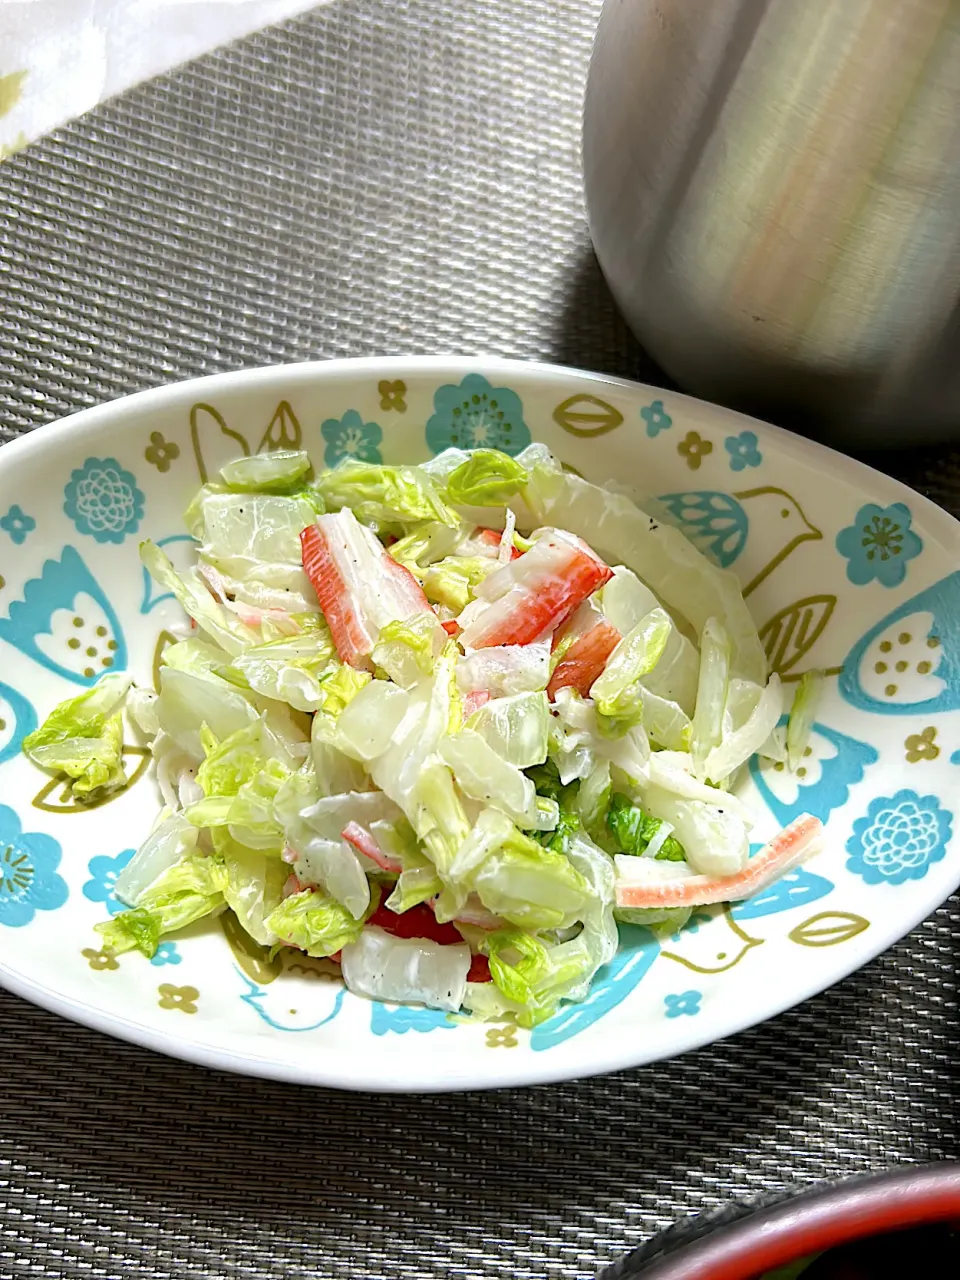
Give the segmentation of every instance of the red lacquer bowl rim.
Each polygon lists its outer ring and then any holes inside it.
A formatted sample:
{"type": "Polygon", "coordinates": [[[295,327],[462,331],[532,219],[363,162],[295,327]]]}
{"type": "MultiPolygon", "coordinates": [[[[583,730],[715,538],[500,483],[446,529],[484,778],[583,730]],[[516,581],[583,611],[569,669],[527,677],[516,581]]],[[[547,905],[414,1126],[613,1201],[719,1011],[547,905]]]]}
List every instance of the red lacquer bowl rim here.
{"type": "Polygon", "coordinates": [[[821,1189],[804,1192],[719,1228],[662,1258],[633,1270],[627,1265],[613,1268],[606,1274],[648,1280],[755,1280],[767,1271],[831,1247],[885,1232],[948,1221],[960,1221],[960,1163],[943,1162],[925,1166],[913,1166],[843,1182],[821,1189]]]}

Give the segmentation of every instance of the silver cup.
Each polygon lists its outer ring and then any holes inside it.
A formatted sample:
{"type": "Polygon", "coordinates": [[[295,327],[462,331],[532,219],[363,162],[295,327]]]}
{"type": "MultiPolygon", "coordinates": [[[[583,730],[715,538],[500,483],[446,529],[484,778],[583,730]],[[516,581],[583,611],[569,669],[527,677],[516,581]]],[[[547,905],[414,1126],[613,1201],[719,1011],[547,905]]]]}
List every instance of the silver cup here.
{"type": "Polygon", "coordinates": [[[584,112],[583,159],[588,216],[597,256],[614,296],[642,344],[683,389],[849,446],[911,445],[960,434],[960,0],[605,0],[590,69],[584,112]]]}

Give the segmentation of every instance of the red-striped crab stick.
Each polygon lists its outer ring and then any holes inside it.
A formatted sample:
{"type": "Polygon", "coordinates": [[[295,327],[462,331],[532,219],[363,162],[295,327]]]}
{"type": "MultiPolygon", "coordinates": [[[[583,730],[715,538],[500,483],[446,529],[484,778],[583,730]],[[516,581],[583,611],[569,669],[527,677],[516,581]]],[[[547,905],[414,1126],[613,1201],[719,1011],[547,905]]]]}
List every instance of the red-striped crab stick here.
{"type": "Polygon", "coordinates": [[[314,588],[341,660],[358,669],[374,670],[370,656],[383,626],[389,621],[405,621],[420,612],[434,613],[420,585],[409,571],[390,556],[372,531],[359,523],[351,510],[345,508],[339,512],[322,515],[300,534],[304,569],[314,588]]]}
{"type": "Polygon", "coordinates": [[[469,606],[471,616],[460,637],[465,648],[478,649],[496,646],[528,644],[553,630],[612,576],[612,571],[582,539],[559,530],[548,529],[543,531],[529,550],[489,576],[476,589],[478,600],[485,602],[486,607],[469,606]]]}
{"type": "Polygon", "coordinates": [[[683,864],[633,857],[616,859],[618,874],[615,889],[615,904],[620,908],[665,910],[743,900],[765,888],[819,849],[823,830],[822,823],[818,818],[806,814],[797,818],[754,855],[742,870],[731,876],[722,877],[688,873],[683,864]]]}

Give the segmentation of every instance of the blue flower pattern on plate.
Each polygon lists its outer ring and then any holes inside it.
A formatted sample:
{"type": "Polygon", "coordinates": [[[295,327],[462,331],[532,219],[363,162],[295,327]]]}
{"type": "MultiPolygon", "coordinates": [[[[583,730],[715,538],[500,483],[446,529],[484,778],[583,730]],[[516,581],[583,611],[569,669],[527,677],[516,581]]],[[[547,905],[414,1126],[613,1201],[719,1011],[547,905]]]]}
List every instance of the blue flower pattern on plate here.
{"type": "Polygon", "coordinates": [[[14,504],[0,520],[0,529],[4,530],[16,545],[22,545],[28,536],[36,527],[36,521],[24,512],[19,505],[14,504]]]}
{"type": "Polygon", "coordinates": [[[845,659],[839,681],[839,692],[847,702],[861,710],[892,715],[944,712],[960,709],[960,572],[954,572],[897,607],[872,627],[854,646],[845,659]],[[905,679],[899,674],[892,679],[886,670],[878,673],[879,664],[901,650],[901,639],[916,641],[922,656],[905,679]]]}
{"type": "Polygon", "coordinates": [[[758,439],[754,432],[747,430],[736,436],[727,437],[724,442],[724,446],[730,457],[730,468],[735,472],[740,472],[749,467],[754,468],[760,466],[762,459],[762,455],[758,447],[758,439]]]}
{"type": "Polygon", "coordinates": [[[168,940],[160,942],[154,955],[150,960],[150,964],[156,967],[160,967],[169,964],[175,965],[180,963],[182,958],[175,943],[168,940]]]}
{"type": "Polygon", "coordinates": [[[127,536],[137,531],[144,509],[144,493],[137,487],[134,475],[123,469],[115,458],[91,458],[87,459],[82,467],[73,471],[64,492],[64,511],[82,534],[91,536],[99,543],[122,543],[127,536]]]}
{"type": "Polygon", "coordinates": [[[371,1031],[374,1035],[382,1036],[388,1033],[405,1034],[408,1030],[423,1033],[438,1029],[454,1029],[456,1024],[451,1022],[446,1012],[441,1010],[403,1006],[391,1006],[379,1001],[372,1001],[371,1031]]]}
{"type": "Polygon", "coordinates": [[[869,884],[899,885],[925,876],[931,864],[943,859],[951,833],[952,815],[941,807],[936,796],[921,796],[908,788],[890,797],[878,797],[872,801],[865,816],[854,823],[852,835],[846,845],[849,856],[846,867],[869,884]]]}
{"type": "Polygon", "coordinates": [[[66,883],[57,871],[61,858],[61,847],[55,839],[43,833],[23,832],[18,815],[9,807],[0,804],[0,926],[17,928],[31,924],[37,911],[51,911],[61,907],[67,901],[68,891],[66,883]]]}
{"type": "Polygon", "coordinates": [[[672,417],[666,412],[662,400],[658,399],[640,409],[640,415],[645,424],[646,433],[649,438],[654,438],[661,432],[669,429],[672,425],[672,417]]]}
{"type": "Polygon", "coordinates": [[[531,433],[524,420],[522,402],[515,392],[507,388],[493,386],[480,374],[468,374],[458,386],[446,385],[439,387],[434,395],[434,412],[428,421],[426,429],[427,444],[433,453],[437,454],[450,447],[465,449],[484,448],[497,449],[514,456],[531,442],[531,433]]]}
{"type": "Polygon", "coordinates": [[[911,529],[912,515],[904,503],[896,503],[884,508],[872,503],[859,508],[853,524],[841,530],[836,536],[836,548],[847,561],[847,577],[854,585],[865,585],[875,580],[889,588],[897,586],[904,580],[908,561],[919,555],[922,549],[922,539],[911,529]]]}
{"type": "MultiPolygon", "coordinates": [[[[52,638],[54,615],[61,611],[72,611],[80,597],[88,597],[107,634],[102,643],[109,649],[111,670],[122,671],[127,667],[127,651],[122,629],[116,613],[80,555],[72,546],[63,548],[60,560],[46,560],[39,578],[25,582],[22,600],[11,602],[7,618],[0,618],[0,637],[42,666],[71,681],[86,686],[92,685],[103,671],[88,666],[83,647],[63,647],[64,658],[72,658],[77,665],[71,665],[52,656],[37,642],[52,638]]],[[[85,633],[78,631],[72,637],[85,633]]]]}
{"type": "Polygon", "coordinates": [[[24,738],[36,728],[38,722],[36,713],[31,703],[21,694],[0,681],[0,764],[18,755],[24,738]]]}
{"type": "MultiPolygon", "coordinates": [[[[878,751],[873,747],[818,722],[813,726],[810,744],[816,748],[818,738],[822,738],[835,749],[835,754],[819,759],[820,772],[815,781],[807,782],[797,776],[798,790],[796,799],[788,804],[775,794],[764,775],[776,766],[762,766],[758,756],[752,757],[749,763],[750,774],[763,799],[781,826],[785,826],[804,813],[809,813],[825,822],[831,813],[847,802],[850,788],[861,781],[867,768],[878,760],[878,751]]],[[[787,723],[785,716],[780,724],[787,723]]]]}
{"type": "Polygon", "coordinates": [[[637,987],[660,953],[660,943],[652,933],[643,926],[619,925],[620,950],[596,975],[589,994],[582,1003],[567,1006],[532,1030],[529,1046],[535,1051],[550,1049],[587,1029],[618,1005],[637,987]]]}
{"type": "Polygon", "coordinates": [[[110,915],[116,915],[128,908],[114,896],[114,887],[121,871],[125,868],[134,856],[135,850],[130,848],[113,857],[106,855],[97,855],[88,861],[88,871],[91,877],[82,887],[83,896],[92,902],[105,904],[110,915]]]}
{"type": "MultiPolygon", "coordinates": [[[[101,854],[88,861],[88,871],[91,877],[82,887],[83,896],[90,901],[104,904],[112,917],[129,908],[114,895],[114,888],[120,872],[129,864],[136,850],[130,848],[113,857],[101,854]]],[[[175,942],[167,940],[160,942],[154,955],[150,960],[151,966],[160,967],[169,964],[179,964],[182,958],[175,942]]]]}
{"type": "Polygon", "coordinates": [[[81,891],[89,902],[103,902],[111,915],[119,915],[120,911],[127,911],[127,906],[114,895],[114,885],[120,873],[133,856],[137,849],[126,849],[113,858],[105,854],[98,854],[87,863],[87,869],[91,877],[84,885],[81,891]]]}
{"type": "Polygon", "coordinates": [[[382,441],[382,430],[376,422],[364,422],[359,412],[351,409],[346,412],[341,419],[327,419],[322,423],[321,432],[326,444],[324,457],[326,465],[332,467],[346,458],[372,463],[382,463],[382,458],[379,446],[382,441]]]}
{"type": "Polygon", "coordinates": [[[672,1019],[682,1016],[696,1016],[700,1011],[700,1004],[702,997],[702,993],[696,990],[690,990],[677,994],[669,994],[664,997],[665,1017],[672,1019]]]}

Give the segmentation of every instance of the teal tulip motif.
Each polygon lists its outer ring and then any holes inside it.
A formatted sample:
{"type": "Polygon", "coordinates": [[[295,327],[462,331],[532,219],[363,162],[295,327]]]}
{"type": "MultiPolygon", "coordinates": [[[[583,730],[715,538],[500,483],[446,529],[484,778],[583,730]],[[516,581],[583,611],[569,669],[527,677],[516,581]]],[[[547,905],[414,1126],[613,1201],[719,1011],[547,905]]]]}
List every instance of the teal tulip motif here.
{"type": "Polygon", "coordinates": [[[783,763],[763,760],[754,755],[749,764],[750,774],[764,801],[782,827],[804,813],[809,813],[825,822],[831,813],[846,804],[851,787],[863,780],[866,769],[879,759],[875,748],[818,722],[814,725],[804,759],[795,773],[791,773],[783,763]]]}
{"type": "Polygon", "coordinates": [[[26,581],[21,599],[12,601],[5,617],[0,617],[0,638],[45,668],[80,685],[91,686],[106,670],[123,671],[127,664],[127,649],[120,621],[105,593],[77,551],[71,546],[65,546],[58,560],[50,559],[44,563],[39,577],[26,581]]]}
{"type": "Polygon", "coordinates": [[[960,708],[960,570],[911,597],[881,619],[854,645],[844,662],[838,685],[841,696],[859,710],[888,715],[909,715],[951,711],[960,708]]]}
{"type": "Polygon", "coordinates": [[[30,701],[17,691],[0,681],[0,764],[9,759],[15,758],[19,753],[23,739],[37,727],[37,715],[30,701]]]}

